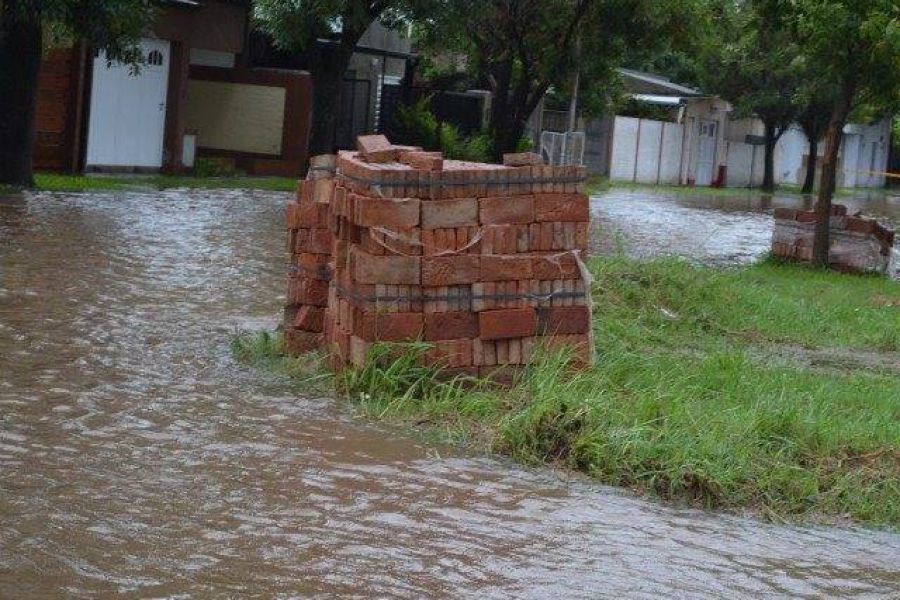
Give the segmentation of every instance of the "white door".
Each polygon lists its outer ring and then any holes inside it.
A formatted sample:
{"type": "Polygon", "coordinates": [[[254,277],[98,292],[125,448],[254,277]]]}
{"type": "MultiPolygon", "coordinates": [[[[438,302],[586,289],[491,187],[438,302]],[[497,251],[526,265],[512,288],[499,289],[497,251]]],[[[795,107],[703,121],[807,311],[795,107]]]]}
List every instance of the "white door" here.
{"type": "Polygon", "coordinates": [[[86,163],[89,167],[105,166],[159,168],[162,164],[163,142],[170,49],[169,41],[142,39],[141,44],[145,63],[139,67],[139,72],[134,74],[131,67],[117,62],[107,65],[106,55],[101,51],[94,61],[86,163]]]}
{"type": "Polygon", "coordinates": [[[717,125],[716,121],[708,120],[700,120],[699,125],[698,150],[696,185],[701,186],[709,186],[713,183],[716,148],[716,139],[717,125]]]}

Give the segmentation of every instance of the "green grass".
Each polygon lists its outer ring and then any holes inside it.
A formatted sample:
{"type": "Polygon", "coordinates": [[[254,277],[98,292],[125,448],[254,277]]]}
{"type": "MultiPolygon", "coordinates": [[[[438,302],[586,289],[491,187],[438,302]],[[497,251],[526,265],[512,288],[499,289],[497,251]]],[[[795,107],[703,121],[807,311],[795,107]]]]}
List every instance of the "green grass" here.
{"type": "Polygon", "coordinates": [[[397,349],[377,345],[367,368],[349,371],[334,380],[336,389],[374,417],[426,425],[431,431],[533,464],[551,464],[584,472],[602,481],[674,502],[733,511],[747,510],[770,519],[824,520],[848,519],[870,525],[900,527],[900,368],[820,369],[802,364],[786,365],[766,358],[765,350],[791,345],[800,348],[830,348],[843,353],[895,351],[900,334],[900,285],[876,278],[845,275],[768,262],[746,268],[716,271],[672,259],[645,263],[619,258],[593,260],[597,365],[580,372],[567,367],[564,355],[542,356],[513,389],[500,389],[483,382],[442,382],[438,371],[421,366],[422,344],[397,349]]]}
{"type": "MultiPolygon", "coordinates": [[[[237,176],[203,177],[155,175],[102,176],[74,175],[64,175],[49,173],[37,173],[35,177],[35,189],[41,191],[64,192],[98,192],[129,191],[149,189],[158,190],[177,188],[204,189],[250,189],[274,191],[294,191],[297,187],[297,179],[278,177],[257,177],[237,176]]],[[[0,191],[10,192],[15,191],[8,187],[0,187],[0,191]]]]}

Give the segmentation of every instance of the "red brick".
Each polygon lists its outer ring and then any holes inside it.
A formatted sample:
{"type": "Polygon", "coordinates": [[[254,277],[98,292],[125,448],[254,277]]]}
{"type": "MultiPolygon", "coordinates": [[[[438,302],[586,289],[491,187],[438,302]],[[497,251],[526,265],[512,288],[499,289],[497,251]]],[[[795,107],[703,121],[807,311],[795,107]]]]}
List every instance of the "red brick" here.
{"type": "Polygon", "coordinates": [[[520,280],[532,279],[533,275],[533,261],[531,256],[525,255],[518,256],[514,255],[482,255],[481,260],[481,281],[497,281],[520,280]]]}
{"type": "Polygon", "coordinates": [[[304,306],[299,309],[292,322],[291,326],[297,329],[313,332],[322,332],[324,325],[324,317],[325,309],[318,307],[308,306],[304,306]]]}
{"type": "Polygon", "coordinates": [[[323,336],[321,333],[298,330],[298,329],[287,328],[284,332],[284,349],[288,354],[297,355],[304,354],[321,348],[323,344],[323,336]]]}
{"type": "Polygon", "coordinates": [[[513,338],[529,337],[535,334],[537,323],[536,312],[534,308],[521,308],[519,309],[508,309],[484,311],[479,313],[480,337],[485,340],[495,340],[513,338]]]}
{"type": "Polygon", "coordinates": [[[426,360],[428,364],[440,367],[453,368],[469,367],[473,365],[473,341],[470,339],[461,339],[457,340],[449,340],[434,342],[431,348],[426,351],[426,360]]]}
{"type": "Polygon", "coordinates": [[[537,313],[537,332],[542,335],[561,335],[584,334],[588,333],[591,327],[590,318],[590,312],[587,306],[566,306],[550,308],[538,308],[537,313]]]}
{"type": "Polygon", "coordinates": [[[532,256],[533,279],[538,280],[569,279],[577,279],[581,278],[581,273],[575,256],[570,253],[559,253],[561,254],[537,255],[532,256]]]}
{"type": "Polygon", "coordinates": [[[421,338],[424,324],[424,315],[420,313],[365,313],[357,309],[354,314],[353,321],[353,334],[366,341],[385,341],[396,342],[417,340],[421,338]]]}
{"type": "Polygon", "coordinates": [[[327,281],[331,279],[330,256],[325,254],[303,253],[299,253],[292,256],[291,262],[298,273],[310,278],[327,281]]]}
{"type": "Polygon", "coordinates": [[[794,220],[798,222],[811,223],[816,221],[816,213],[813,211],[797,211],[796,215],[794,220]]]}
{"type": "Polygon", "coordinates": [[[571,353],[571,364],[576,367],[584,367],[593,363],[593,350],[591,346],[590,337],[587,333],[579,335],[558,335],[546,336],[538,339],[537,343],[543,346],[546,351],[550,353],[558,352],[562,349],[568,349],[571,353]]]}
{"type": "Polygon", "coordinates": [[[432,341],[454,339],[476,338],[479,334],[479,321],[476,313],[466,311],[456,311],[452,312],[446,312],[430,313],[425,315],[425,340],[432,341]]]}
{"type": "Polygon", "coordinates": [[[390,230],[418,227],[420,216],[420,200],[407,198],[399,199],[384,199],[361,196],[355,196],[355,223],[362,226],[373,227],[383,227],[390,230]]]}
{"type": "Polygon", "coordinates": [[[313,201],[317,203],[329,204],[331,201],[335,185],[335,181],[332,179],[319,179],[315,181],[313,195],[313,201]]]}
{"type": "Polygon", "coordinates": [[[297,247],[296,252],[306,252],[316,254],[330,255],[332,251],[333,239],[331,232],[327,229],[317,228],[308,230],[309,236],[304,247],[297,247]]]}
{"type": "Polygon", "coordinates": [[[480,209],[479,214],[480,222],[485,225],[498,224],[532,223],[534,219],[534,196],[520,196],[489,197],[480,199],[480,209]]]}
{"type": "Polygon", "coordinates": [[[431,229],[475,226],[479,225],[479,204],[476,198],[461,198],[448,200],[429,200],[422,203],[421,208],[421,220],[423,228],[431,229]]]}
{"type": "Polygon", "coordinates": [[[290,304],[303,304],[323,307],[327,306],[329,283],[326,281],[315,280],[304,277],[294,276],[288,277],[288,285],[287,302],[290,304]]]}
{"type": "Polygon", "coordinates": [[[589,200],[587,196],[578,194],[536,194],[534,204],[536,221],[577,222],[585,222],[590,220],[589,200]]]}
{"type": "Polygon", "coordinates": [[[871,234],[875,232],[876,228],[876,222],[873,220],[857,217],[847,217],[846,222],[846,228],[848,231],[866,234],[871,234]]]}
{"type": "Polygon", "coordinates": [[[351,255],[351,269],[355,280],[360,283],[369,284],[400,285],[419,285],[421,281],[421,261],[420,257],[396,256],[376,256],[354,249],[351,255]]]}
{"type": "Polygon", "coordinates": [[[429,171],[441,171],[443,168],[443,154],[439,152],[405,151],[400,153],[399,158],[400,162],[407,164],[416,170],[429,171]]]}
{"type": "Polygon", "coordinates": [[[367,361],[369,348],[370,348],[372,344],[356,336],[350,336],[349,341],[349,362],[357,367],[364,367],[367,361]]]}
{"type": "Polygon", "coordinates": [[[796,220],[796,216],[798,212],[796,209],[786,208],[779,207],[774,209],[774,218],[778,220],[787,220],[792,221],[796,220]]]}
{"type": "Polygon", "coordinates": [[[503,155],[503,165],[507,166],[516,167],[526,166],[543,165],[543,159],[539,154],[531,152],[524,152],[522,153],[508,153],[503,155]]]}
{"type": "Polygon", "coordinates": [[[479,255],[472,255],[464,254],[462,255],[426,257],[422,258],[422,285],[429,286],[440,286],[457,285],[478,282],[481,276],[479,255]]]}
{"type": "Polygon", "coordinates": [[[393,147],[387,137],[383,135],[361,135],[357,137],[356,146],[359,152],[364,155],[373,152],[387,150],[393,147]]]}

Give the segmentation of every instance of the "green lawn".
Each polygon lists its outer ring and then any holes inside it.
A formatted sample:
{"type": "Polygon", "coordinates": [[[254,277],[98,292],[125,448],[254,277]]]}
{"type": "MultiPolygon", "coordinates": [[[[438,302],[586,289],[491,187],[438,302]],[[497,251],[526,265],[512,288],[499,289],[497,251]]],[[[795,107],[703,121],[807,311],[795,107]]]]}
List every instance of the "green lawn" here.
{"type": "Polygon", "coordinates": [[[294,191],[297,187],[297,179],[280,177],[255,177],[239,176],[205,177],[154,175],[133,175],[123,176],[101,175],[64,175],[48,173],[37,173],[35,177],[35,189],[41,191],[66,192],[85,192],[96,191],[101,192],[152,189],[158,190],[176,188],[227,189],[254,189],[274,191],[294,191]]]}
{"type": "MultiPolygon", "coordinates": [[[[644,263],[617,258],[593,260],[597,365],[585,371],[571,372],[560,356],[543,358],[512,390],[497,390],[486,384],[441,383],[431,370],[417,367],[414,346],[398,361],[378,359],[368,368],[336,379],[337,389],[356,402],[371,416],[427,425],[431,431],[534,464],[549,463],[584,472],[600,480],[680,503],[730,510],[749,510],[764,517],[814,520],[847,518],[871,525],[900,526],[900,284],[872,277],[851,276],[768,262],[728,271],[697,267],[673,259],[644,263]],[[806,359],[817,352],[829,352],[833,360],[825,365],[806,359]]],[[[238,339],[238,354],[290,369],[300,380],[314,371],[308,358],[277,357],[277,337],[238,339]]]]}

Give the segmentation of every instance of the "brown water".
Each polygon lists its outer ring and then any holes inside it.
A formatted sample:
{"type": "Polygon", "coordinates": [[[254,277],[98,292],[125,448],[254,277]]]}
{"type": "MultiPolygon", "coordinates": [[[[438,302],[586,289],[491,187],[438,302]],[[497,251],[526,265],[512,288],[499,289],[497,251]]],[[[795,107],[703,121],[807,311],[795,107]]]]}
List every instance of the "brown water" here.
{"type": "Polygon", "coordinates": [[[282,204],[287,195],[247,192],[176,192],[77,196],[44,194],[0,200],[0,598],[297,598],[301,597],[576,598],[900,597],[900,536],[884,532],[775,526],[748,519],[663,506],[578,479],[567,481],[547,469],[526,469],[452,448],[424,444],[408,433],[360,422],[337,400],[301,397],[286,381],[234,363],[227,348],[233,328],[273,326],[282,302],[282,204]]]}
{"type": "MultiPolygon", "coordinates": [[[[765,196],[749,191],[744,195],[737,195],[732,191],[720,197],[705,192],[695,195],[645,189],[613,189],[592,198],[592,211],[602,235],[595,236],[592,251],[596,253],[623,252],[636,258],[647,258],[668,254],[684,257],[706,264],[726,266],[753,262],[769,251],[773,225],[773,209],[779,207],[812,209],[814,200],[797,196],[765,196]]],[[[878,219],[886,225],[900,231],[900,195],[890,195],[881,190],[871,190],[850,198],[839,197],[835,202],[845,204],[851,213],[860,212],[878,219]]]]}

